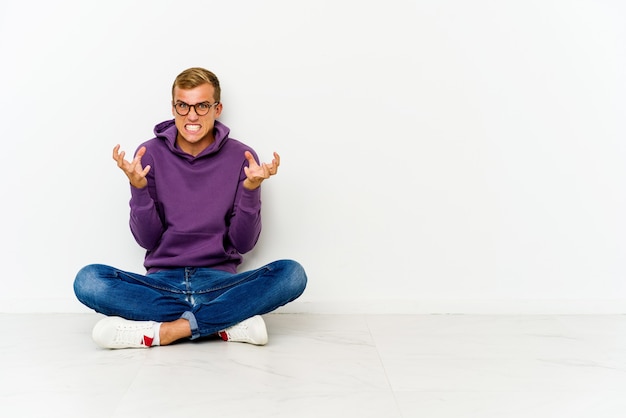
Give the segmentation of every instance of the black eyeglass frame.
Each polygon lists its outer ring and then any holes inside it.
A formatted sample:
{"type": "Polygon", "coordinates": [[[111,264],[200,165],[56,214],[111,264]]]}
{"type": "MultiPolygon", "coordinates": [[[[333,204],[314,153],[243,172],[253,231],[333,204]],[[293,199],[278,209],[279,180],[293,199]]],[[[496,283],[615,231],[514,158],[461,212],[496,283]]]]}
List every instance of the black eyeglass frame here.
{"type": "Polygon", "coordinates": [[[181,116],[187,116],[191,110],[192,107],[198,116],[203,116],[209,113],[210,109],[215,106],[216,106],[220,103],[219,101],[212,103],[210,103],[207,101],[202,102],[191,105],[182,101],[178,101],[172,104],[177,114],[181,116]],[[183,105],[186,106],[186,112],[182,113],[180,109],[179,110],[179,105],[183,105]],[[197,107],[202,105],[207,106],[205,111],[199,111],[197,107]]]}

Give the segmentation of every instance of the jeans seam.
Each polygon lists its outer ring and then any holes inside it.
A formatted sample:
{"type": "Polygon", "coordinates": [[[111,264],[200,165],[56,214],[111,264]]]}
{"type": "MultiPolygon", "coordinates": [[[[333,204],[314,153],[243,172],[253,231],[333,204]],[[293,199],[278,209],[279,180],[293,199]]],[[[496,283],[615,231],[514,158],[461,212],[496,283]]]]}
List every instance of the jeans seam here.
{"type": "Polygon", "coordinates": [[[252,271],[251,274],[246,275],[241,277],[241,279],[235,282],[231,282],[227,285],[209,288],[194,292],[197,294],[203,294],[212,292],[224,289],[233,287],[238,285],[249,280],[260,273],[269,271],[270,269],[264,266],[263,268],[252,271]]]}
{"type": "MultiPolygon", "coordinates": [[[[140,283],[146,286],[151,288],[178,294],[184,294],[185,292],[171,287],[161,286],[157,285],[153,283],[142,280],[135,276],[126,273],[121,271],[117,271],[116,274],[119,276],[123,276],[140,283]]],[[[148,275],[144,277],[149,277],[148,275]]]]}

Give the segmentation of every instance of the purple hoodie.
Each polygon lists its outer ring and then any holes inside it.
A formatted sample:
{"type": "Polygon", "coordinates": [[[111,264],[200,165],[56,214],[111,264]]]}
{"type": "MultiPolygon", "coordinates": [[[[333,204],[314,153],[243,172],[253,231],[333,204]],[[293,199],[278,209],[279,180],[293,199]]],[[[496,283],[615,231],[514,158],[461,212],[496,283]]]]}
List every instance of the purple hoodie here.
{"type": "Polygon", "coordinates": [[[147,176],[148,186],[142,189],[131,187],[130,212],[130,228],[138,244],[147,250],[144,265],[149,273],[168,268],[187,267],[210,267],[234,273],[241,262],[243,253],[250,251],[257,242],[261,229],[261,211],[260,188],[250,192],[242,186],[245,178],[244,167],[248,165],[244,155],[245,150],[251,151],[258,163],[258,157],[251,148],[236,140],[228,137],[230,130],[222,123],[215,121],[215,142],[196,157],[189,155],[175,146],[177,130],[173,119],[156,125],[154,131],[156,137],[142,144],[148,149],[142,159],[142,166],[152,166],[147,176]]]}

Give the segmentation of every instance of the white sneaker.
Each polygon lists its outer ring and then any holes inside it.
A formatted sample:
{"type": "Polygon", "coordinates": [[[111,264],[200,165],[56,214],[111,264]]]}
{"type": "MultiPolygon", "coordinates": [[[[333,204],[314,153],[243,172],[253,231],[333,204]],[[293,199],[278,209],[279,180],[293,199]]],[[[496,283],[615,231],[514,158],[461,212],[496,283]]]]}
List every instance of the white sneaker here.
{"type": "Polygon", "coordinates": [[[129,320],[119,317],[106,317],[98,322],[93,329],[92,336],[93,340],[100,346],[104,348],[116,349],[129,348],[147,348],[153,345],[154,333],[155,321],[135,321],[129,320]]]}
{"type": "Polygon", "coordinates": [[[221,338],[225,341],[236,342],[243,342],[258,345],[265,345],[268,341],[268,337],[266,327],[264,321],[260,315],[256,315],[224,330],[218,333],[221,338]]]}

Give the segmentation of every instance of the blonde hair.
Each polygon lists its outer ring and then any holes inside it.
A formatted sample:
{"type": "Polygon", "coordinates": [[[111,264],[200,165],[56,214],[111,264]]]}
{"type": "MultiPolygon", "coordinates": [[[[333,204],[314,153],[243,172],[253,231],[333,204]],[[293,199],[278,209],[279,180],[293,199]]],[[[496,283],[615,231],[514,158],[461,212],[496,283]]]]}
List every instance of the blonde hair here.
{"type": "Polygon", "coordinates": [[[175,80],[172,87],[172,100],[174,97],[174,90],[176,87],[187,90],[197,87],[204,84],[211,84],[214,88],[214,100],[218,102],[220,101],[221,94],[221,90],[218,78],[214,73],[203,68],[198,67],[194,67],[185,70],[178,75],[175,80]]]}

